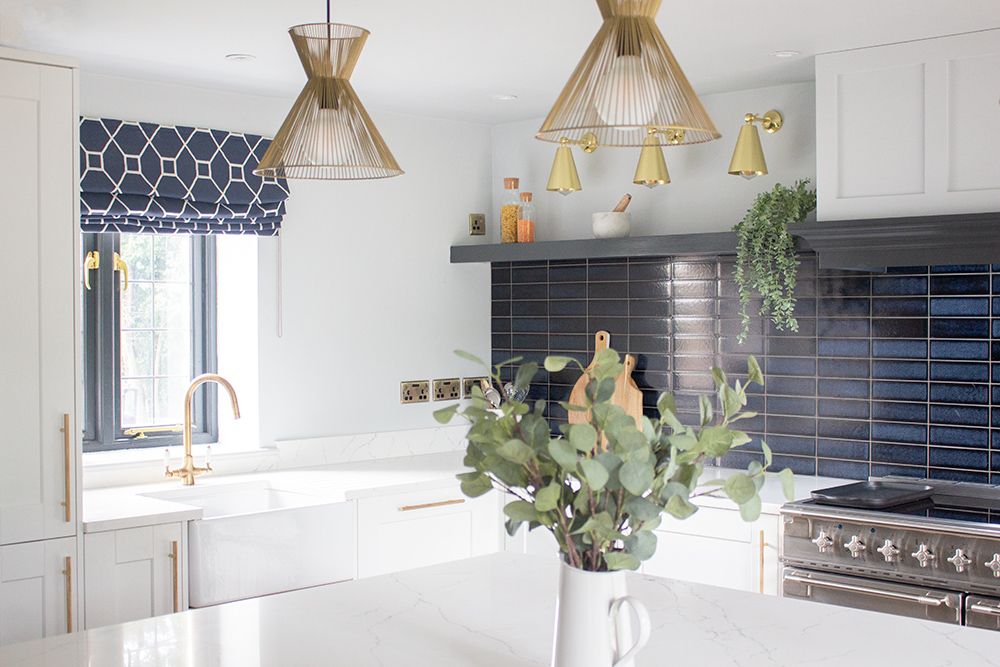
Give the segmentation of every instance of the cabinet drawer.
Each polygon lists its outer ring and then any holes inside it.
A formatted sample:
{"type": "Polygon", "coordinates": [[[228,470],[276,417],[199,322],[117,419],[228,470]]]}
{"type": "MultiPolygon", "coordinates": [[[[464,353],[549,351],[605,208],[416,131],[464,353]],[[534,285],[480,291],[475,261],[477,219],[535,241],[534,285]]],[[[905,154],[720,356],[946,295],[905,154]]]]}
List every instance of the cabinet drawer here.
{"type": "Polygon", "coordinates": [[[419,567],[491,553],[499,549],[500,526],[497,493],[490,493],[475,499],[465,498],[456,482],[434,489],[400,493],[358,500],[358,577],[365,577],[419,567]]]}
{"type": "Polygon", "coordinates": [[[738,511],[715,508],[707,508],[703,507],[686,520],[681,520],[665,515],[663,521],[657,531],[663,532],[722,539],[748,543],[753,540],[753,527],[742,519],[738,511]]]}

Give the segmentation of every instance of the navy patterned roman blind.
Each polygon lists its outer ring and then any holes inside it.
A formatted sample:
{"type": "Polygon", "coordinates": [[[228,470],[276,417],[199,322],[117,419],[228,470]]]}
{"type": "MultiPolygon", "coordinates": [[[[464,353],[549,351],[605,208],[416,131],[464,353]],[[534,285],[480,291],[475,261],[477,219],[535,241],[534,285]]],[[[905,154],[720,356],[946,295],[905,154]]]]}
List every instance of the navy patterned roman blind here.
{"type": "Polygon", "coordinates": [[[279,232],[289,191],[287,180],[257,177],[253,172],[270,143],[269,139],[256,135],[190,127],[84,117],[80,123],[81,197],[81,229],[86,232],[119,232],[211,234],[242,234],[276,236],[279,232]]]}

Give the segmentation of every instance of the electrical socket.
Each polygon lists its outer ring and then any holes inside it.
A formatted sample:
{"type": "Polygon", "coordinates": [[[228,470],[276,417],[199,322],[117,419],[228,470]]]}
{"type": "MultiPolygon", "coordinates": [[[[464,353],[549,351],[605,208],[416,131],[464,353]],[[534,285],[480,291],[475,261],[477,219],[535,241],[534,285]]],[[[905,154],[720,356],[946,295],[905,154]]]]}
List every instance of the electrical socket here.
{"type": "Polygon", "coordinates": [[[428,402],[430,393],[428,380],[420,381],[405,381],[400,383],[400,404],[421,403],[428,402]]]}
{"type": "Polygon", "coordinates": [[[462,383],[463,398],[470,398],[472,395],[472,386],[479,386],[482,380],[488,379],[484,377],[466,377],[468,378],[463,378],[462,383]]]}
{"type": "Polygon", "coordinates": [[[461,383],[459,378],[450,378],[446,379],[437,379],[433,381],[432,385],[434,401],[451,400],[458,400],[461,396],[461,383]]]}
{"type": "Polygon", "coordinates": [[[486,234],[486,223],[485,214],[479,213],[471,213],[469,216],[469,236],[481,236],[486,234]]]}

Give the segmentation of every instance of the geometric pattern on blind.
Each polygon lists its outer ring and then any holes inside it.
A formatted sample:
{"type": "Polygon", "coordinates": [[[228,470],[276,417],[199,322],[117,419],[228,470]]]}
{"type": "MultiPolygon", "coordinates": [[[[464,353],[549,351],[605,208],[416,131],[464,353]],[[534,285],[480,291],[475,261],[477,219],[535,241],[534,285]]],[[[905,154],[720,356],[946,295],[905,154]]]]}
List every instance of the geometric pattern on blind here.
{"type": "Polygon", "coordinates": [[[112,232],[186,234],[243,234],[275,236],[279,233],[289,189],[286,179],[263,178],[252,173],[272,140],[258,135],[217,130],[100,118],[82,117],[80,122],[81,228],[84,232],[112,232]]]}

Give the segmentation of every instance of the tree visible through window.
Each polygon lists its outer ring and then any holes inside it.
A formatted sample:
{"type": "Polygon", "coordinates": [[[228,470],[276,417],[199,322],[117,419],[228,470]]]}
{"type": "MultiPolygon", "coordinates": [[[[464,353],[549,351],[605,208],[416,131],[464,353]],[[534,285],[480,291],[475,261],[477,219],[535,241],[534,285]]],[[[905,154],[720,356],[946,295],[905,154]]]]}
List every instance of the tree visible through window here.
{"type": "MultiPolygon", "coordinates": [[[[192,377],[215,368],[215,257],[214,238],[188,235],[126,234],[85,234],[85,252],[100,252],[100,267],[90,272],[91,290],[84,289],[86,381],[85,403],[87,417],[85,447],[87,451],[179,444],[185,391],[192,377]]],[[[214,391],[200,392],[195,407],[196,441],[212,441],[217,432],[214,391]]]]}

